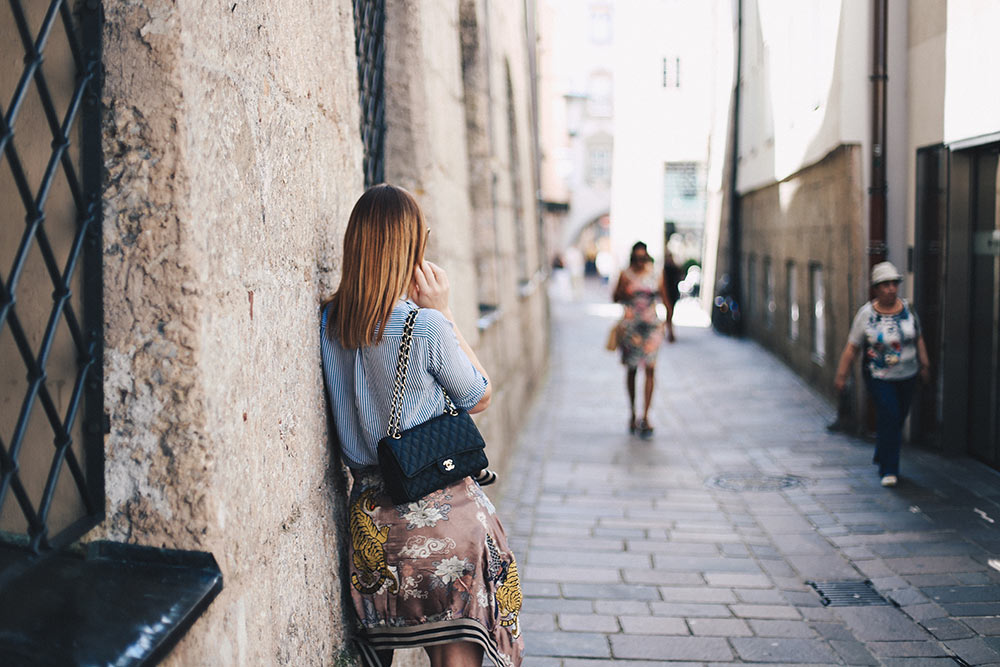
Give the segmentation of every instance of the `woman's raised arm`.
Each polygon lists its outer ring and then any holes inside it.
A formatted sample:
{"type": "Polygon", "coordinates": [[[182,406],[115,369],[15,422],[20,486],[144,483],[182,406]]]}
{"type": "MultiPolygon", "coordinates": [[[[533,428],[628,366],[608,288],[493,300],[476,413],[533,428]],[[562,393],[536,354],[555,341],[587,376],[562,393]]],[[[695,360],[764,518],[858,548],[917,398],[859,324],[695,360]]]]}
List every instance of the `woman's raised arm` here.
{"type": "Polygon", "coordinates": [[[487,383],[484,395],[477,404],[467,411],[472,415],[487,409],[491,399],[492,385],[488,374],[457,325],[449,305],[450,287],[446,272],[440,267],[426,260],[415,267],[410,296],[419,307],[437,309],[452,325],[460,347],[473,365],[483,375],[487,383]]]}

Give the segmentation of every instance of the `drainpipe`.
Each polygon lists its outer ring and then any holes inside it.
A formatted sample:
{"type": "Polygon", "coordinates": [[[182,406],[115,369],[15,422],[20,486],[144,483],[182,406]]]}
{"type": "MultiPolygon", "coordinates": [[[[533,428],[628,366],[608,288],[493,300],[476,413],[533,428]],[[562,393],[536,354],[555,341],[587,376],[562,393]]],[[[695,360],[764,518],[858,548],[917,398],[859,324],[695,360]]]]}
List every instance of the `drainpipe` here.
{"type": "MultiPolygon", "coordinates": [[[[730,243],[729,274],[733,297],[738,305],[743,303],[742,296],[741,273],[741,236],[739,194],[737,183],[739,151],[740,97],[742,69],[743,25],[744,0],[737,0],[737,23],[735,81],[733,92],[733,127],[730,182],[730,209],[729,225],[730,243]]],[[[737,336],[742,332],[742,316],[737,324],[737,336]]]]}
{"type": "Polygon", "coordinates": [[[872,72],[870,78],[872,84],[871,133],[871,178],[869,190],[869,239],[867,251],[869,258],[869,269],[877,263],[887,259],[886,226],[887,209],[886,198],[887,191],[886,174],[886,131],[887,41],[887,0],[873,0],[872,49],[872,72]]]}

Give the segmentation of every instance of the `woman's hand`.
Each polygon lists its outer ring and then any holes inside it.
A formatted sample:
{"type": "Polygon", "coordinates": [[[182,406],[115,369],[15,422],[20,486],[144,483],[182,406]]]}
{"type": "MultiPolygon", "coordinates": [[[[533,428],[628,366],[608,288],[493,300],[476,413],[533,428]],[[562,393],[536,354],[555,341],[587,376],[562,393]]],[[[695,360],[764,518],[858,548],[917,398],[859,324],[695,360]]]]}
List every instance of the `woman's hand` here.
{"type": "Polygon", "coordinates": [[[612,298],[615,303],[622,303],[627,300],[627,294],[628,280],[623,272],[619,275],[619,279],[613,292],[612,298]]]}
{"type": "Polygon", "coordinates": [[[835,375],[834,382],[834,387],[838,395],[844,391],[851,366],[859,350],[858,346],[850,342],[845,345],[840,358],[835,375]]]}
{"type": "Polygon", "coordinates": [[[430,308],[440,311],[444,317],[452,323],[460,347],[474,367],[486,378],[486,390],[481,400],[467,412],[473,414],[483,411],[489,405],[492,394],[492,384],[486,371],[477,356],[460,331],[449,308],[450,285],[446,274],[442,268],[428,261],[424,261],[415,267],[409,296],[420,308],[430,308]]]}
{"type": "Polygon", "coordinates": [[[452,319],[449,307],[450,285],[445,271],[440,267],[426,260],[414,268],[413,278],[410,297],[419,307],[436,309],[441,312],[450,320],[452,319]]]}
{"type": "Polygon", "coordinates": [[[927,385],[931,382],[930,365],[929,358],[924,340],[922,336],[919,336],[917,340],[918,361],[920,365],[919,375],[923,384],[927,385]]]}

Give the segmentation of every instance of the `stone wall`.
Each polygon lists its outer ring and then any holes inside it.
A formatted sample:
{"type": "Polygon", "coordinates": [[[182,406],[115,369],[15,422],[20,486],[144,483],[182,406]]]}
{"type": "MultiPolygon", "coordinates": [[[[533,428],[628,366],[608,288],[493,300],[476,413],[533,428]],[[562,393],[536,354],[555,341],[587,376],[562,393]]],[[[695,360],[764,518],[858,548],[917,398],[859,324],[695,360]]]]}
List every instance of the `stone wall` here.
{"type": "Polygon", "coordinates": [[[387,109],[386,179],[416,193],[432,227],[427,256],[447,270],[452,286],[452,305],[459,328],[472,344],[494,383],[491,408],[477,417],[492,465],[503,472],[527,407],[544,372],[548,351],[548,316],[542,269],[545,255],[539,248],[532,124],[524,16],[519,7],[469,0],[458,3],[423,3],[410,0],[387,4],[387,109]],[[493,309],[481,318],[480,305],[493,309]]]}
{"type": "Polygon", "coordinates": [[[740,199],[743,301],[745,332],[773,351],[815,388],[832,398],[836,366],[855,312],[867,297],[867,266],[861,230],[866,226],[861,218],[864,207],[861,173],[861,149],[855,145],[841,145],[816,164],[805,168],[781,182],[743,195],[740,199]],[[822,268],[825,294],[825,357],[818,360],[813,350],[809,268],[812,263],[822,268]],[[788,321],[789,303],[787,282],[788,262],[793,262],[799,309],[799,334],[797,340],[790,339],[788,321]],[[767,325],[764,264],[765,257],[771,260],[775,278],[775,308],[772,325],[767,325]],[[747,274],[753,266],[753,278],[747,274]]]}
{"type": "Polygon", "coordinates": [[[104,84],[105,407],[112,423],[106,446],[107,520],[89,537],[213,553],[224,573],[224,590],[166,660],[169,665],[273,664],[317,665],[334,664],[343,649],[344,623],[338,552],[346,480],[330,451],[318,347],[318,303],[333,289],[346,217],[362,186],[351,2],[290,4],[171,2],[105,1],[104,84]]]}
{"type": "MultiPolygon", "coordinates": [[[[106,520],[88,538],[211,552],[224,572],[224,590],[163,663],[169,665],[330,665],[354,660],[344,646],[350,601],[341,575],[347,475],[331,449],[318,348],[318,304],[336,288],[342,236],[351,207],[363,189],[352,3],[201,3],[188,0],[106,0],[103,54],[105,353],[105,409],[112,425],[105,446],[106,520]]],[[[495,465],[502,470],[547,358],[547,314],[534,194],[537,190],[523,8],[476,3],[482,25],[491,24],[492,39],[482,41],[490,135],[468,150],[458,2],[387,2],[386,48],[386,179],[415,192],[432,228],[429,257],[449,270],[456,319],[494,378],[493,406],[479,419],[495,465]],[[489,172],[495,244],[484,251],[473,217],[471,171],[489,172]],[[498,315],[488,327],[480,319],[481,283],[489,275],[496,283],[498,315]],[[496,258],[488,271],[476,259],[496,258]]],[[[407,652],[395,664],[421,663],[420,652],[407,652]]]]}

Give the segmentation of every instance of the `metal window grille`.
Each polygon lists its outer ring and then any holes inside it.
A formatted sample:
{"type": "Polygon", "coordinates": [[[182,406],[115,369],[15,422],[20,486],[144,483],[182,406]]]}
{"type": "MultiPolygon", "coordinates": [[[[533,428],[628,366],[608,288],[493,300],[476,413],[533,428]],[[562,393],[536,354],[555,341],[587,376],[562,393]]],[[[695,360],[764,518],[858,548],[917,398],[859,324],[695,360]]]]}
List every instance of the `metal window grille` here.
{"type": "Polygon", "coordinates": [[[765,319],[765,324],[768,329],[773,329],[777,310],[775,277],[774,268],[770,257],[766,257],[764,261],[765,299],[765,309],[764,313],[765,319]]]}
{"type": "Polygon", "coordinates": [[[814,361],[821,364],[825,361],[826,342],[825,286],[822,266],[816,263],[810,263],[810,284],[812,308],[810,316],[812,328],[813,345],[812,356],[814,361]]]}
{"type": "Polygon", "coordinates": [[[33,1],[9,0],[9,10],[0,9],[1,50],[7,63],[23,61],[23,69],[7,68],[0,73],[0,189],[4,204],[0,209],[0,541],[38,553],[56,548],[75,540],[103,516],[103,435],[101,287],[99,76],[100,3],[96,0],[80,1],[74,8],[68,0],[33,1]]]}
{"type": "Polygon", "coordinates": [[[799,337],[799,323],[800,313],[798,299],[798,285],[796,271],[796,264],[792,261],[787,262],[786,285],[786,291],[788,302],[788,338],[792,341],[797,341],[799,337]]]}
{"type": "Polygon", "coordinates": [[[662,88],[680,88],[680,57],[663,57],[662,88]]]}
{"type": "Polygon", "coordinates": [[[361,133],[364,149],[364,180],[367,187],[384,181],[384,148],[385,126],[384,81],[384,39],[385,7],[384,0],[353,0],[361,117],[361,133]]]}

